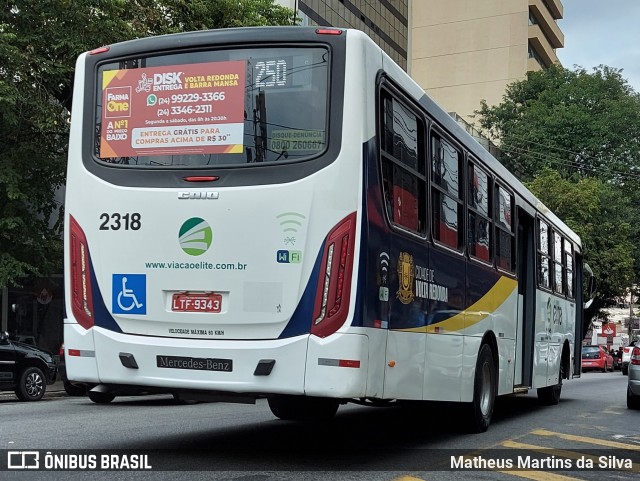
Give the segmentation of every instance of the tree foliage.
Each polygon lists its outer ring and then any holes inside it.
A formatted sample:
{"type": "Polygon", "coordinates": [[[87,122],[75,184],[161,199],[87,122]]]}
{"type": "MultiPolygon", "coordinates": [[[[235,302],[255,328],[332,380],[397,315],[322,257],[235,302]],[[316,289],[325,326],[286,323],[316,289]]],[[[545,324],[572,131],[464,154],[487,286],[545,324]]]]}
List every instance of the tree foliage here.
{"type": "Polygon", "coordinates": [[[480,125],[491,138],[499,142],[506,163],[526,179],[533,178],[542,167],[551,167],[567,175],[572,173],[595,176],[623,184],[631,178],[637,180],[640,175],[640,97],[622,76],[621,71],[603,66],[595,68],[593,74],[581,69],[573,71],[554,65],[547,69],[528,73],[526,80],[509,85],[500,105],[490,107],[484,102],[476,113],[480,115],[480,125]]]}
{"type": "Polygon", "coordinates": [[[97,47],[135,38],[186,31],[261,25],[290,25],[294,23],[293,11],[274,4],[273,0],[22,0],[5,2],[0,8],[0,287],[17,282],[20,277],[32,275],[46,275],[60,270],[62,263],[61,221],[52,224],[49,219],[62,219],[60,203],[54,195],[64,182],[68,133],[75,60],[80,53],[97,47]]]}
{"type": "Polygon", "coordinates": [[[546,206],[559,217],[583,239],[583,255],[591,267],[598,282],[598,295],[588,313],[594,315],[602,308],[614,303],[616,298],[628,290],[633,280],[634,262],[633,254],[635,250],[632,234],[635,230],[630,222],[628,213],[633,211],[629,198],[621,195],[606,182],[596,177],[586,177],[575,180],[565,178],[556,170],[545,168],[527,185],[537,197],[544,200],[546,206]]]}
{"type": "Polygon", "coordinates": [[[631,88],[619,70],[603,66],[597,67],[590,73],[581,68],[571,71],[560,66],[553,66],[545,70],[529,73],[525,80],[509,85],[502,103],[491,107],[484,102],[476,113],[481,127],[488,136],[499,144],[503,154],[502,162],[519,176],[545,204],[582,237],[584,256],[598,278],[598,293],[594,305],[596,309],[609,306],[626,293],[633,282],[639,278],[640,226],[638,222],[638,202],[640,195],[640,95],[631,88]]]}

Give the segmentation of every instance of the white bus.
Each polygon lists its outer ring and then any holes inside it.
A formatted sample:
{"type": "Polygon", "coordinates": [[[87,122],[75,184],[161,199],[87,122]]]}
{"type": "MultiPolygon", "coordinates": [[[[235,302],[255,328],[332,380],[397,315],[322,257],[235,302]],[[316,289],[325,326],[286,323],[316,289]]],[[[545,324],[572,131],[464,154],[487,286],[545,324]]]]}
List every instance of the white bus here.
{"type": "Polygon", "coordinates": [[[448,401],[464,403],[471,431],[487,430],[496,397],[536,389],[544,403],[558,403],[562,381],[579,374],[583,319],[581,240],[478,144],[366,35],[359,31],[328,28],[272,27],[194,32],[128,41],[81,54],[76,67],[66,194],[66,317],[64,327],[68,379],[88,385],[93,402],[109,403],[118,395],[164,392],[179,395],[207,395],[227,401],[252,402],[265,395],[274,414],[283,420],[333,417],[339,405],[348,402],[376,405],[413,401],[448,401]]]}

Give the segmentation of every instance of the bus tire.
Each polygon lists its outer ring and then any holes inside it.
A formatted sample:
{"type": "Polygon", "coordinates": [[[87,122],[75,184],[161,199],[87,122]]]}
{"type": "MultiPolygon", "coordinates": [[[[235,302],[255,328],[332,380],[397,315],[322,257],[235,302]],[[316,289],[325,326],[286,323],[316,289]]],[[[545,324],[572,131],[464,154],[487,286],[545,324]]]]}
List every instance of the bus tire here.
{"type": "Polygon", "coordinates": [[[474,433],[478,433],[485,432],[488,428],[491,421],[497,393],[497,381],[496,370],[491,347],[486,343],[481,346],[477,360],[474,381],[474,393],[473,400],[467,407],[467,415],[470,431],[474,433]]]}
{"type": "Polygon", "coordinates": [[[41,400],[45,393],[47,384],[43,373],[39,368],[31,366],[33,367],[27,367],[20,375],[18,384],[15,389],[15,393],[19,400],[29,402],[41,400]]]}
{"type": "Polygon", "coordinates": [[[88,396],[91,401],[97,404],[108,404],[115,399],[116,395],[112,393],[106,392],[97,392],[89,391],[88,396]]]}
{"type": "Polygon", "coordinates": [[[303,421],[320,421],[332,419],[335,415],[339,406],[339,401],[334,399],[305,396],[283,395],[269,395],[267,398],[270,409],[275,416],[282,420],[303,421]]]}
{"type": "Polygon", "coordinates": [[[636,410],[640,410],[640,396],[633,395],[630,388],[628,386],[627,391],[627,395],[626,399],[627,403],[627,408],[630,409],[636,410]]]}
{"type": "Polygon", "coordinates": [[[561,360],[560,364],[559,375],[559,379],[557,384],[555,385],[537,389],[537,395],[539,403],[543,405],[556,405],[559,403],[561,396],[563,374],[564,375],[563,363],[561,360]]]}

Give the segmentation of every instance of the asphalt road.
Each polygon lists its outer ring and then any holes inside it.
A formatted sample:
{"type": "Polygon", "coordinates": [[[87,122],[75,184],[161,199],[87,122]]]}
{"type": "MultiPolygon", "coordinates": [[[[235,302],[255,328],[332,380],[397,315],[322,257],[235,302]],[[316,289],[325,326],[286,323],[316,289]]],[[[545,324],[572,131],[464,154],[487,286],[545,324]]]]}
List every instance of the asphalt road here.
{"type": "Polygon", "coordinates": [[[470,436],[462,425],[459,409],[449,404],[428,404],[405,408],[374,408],[349,405],[341,407],[334,421],[318,425],[287,422],[274,418],[263,399],[255,405],[211,403],[177,404],[168,396],[122,397],[107,405],[95,405],[86,398],[50,397],[35,403],[20,403],[11,394],[0,397],[0,457],[0,469],[7,469],[9,451],[38,451],[41,467],[48,451],[60,462],[71,462],[69,456],[89,462],[93,455],[99,467],[102,455],[127,454],[129,463],[144,460],[153,468],[142,472],[120,471],[89,472],[65,471],[0,471],[0,479],[141,479],[161,480],[166,479],[260,481],[285,480],[421,480],[496,479],[500,480],[531,479],[544,481],[640,479],[640,411],[627,410],[625,400],[627,377],[617,373],[586,373],[579,379],[565,382],[559,406],[539,406],[535,394],[500,399],[489,432],[470,436]]]}

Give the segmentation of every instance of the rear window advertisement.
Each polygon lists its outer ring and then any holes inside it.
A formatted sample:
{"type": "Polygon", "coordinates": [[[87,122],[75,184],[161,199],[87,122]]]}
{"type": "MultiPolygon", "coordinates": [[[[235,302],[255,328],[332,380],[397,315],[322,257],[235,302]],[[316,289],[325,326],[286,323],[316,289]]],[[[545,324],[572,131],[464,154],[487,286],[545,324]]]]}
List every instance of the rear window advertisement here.
{"type": "Polygon", "coordinates": [[[219,153],[241,153],[243,149],[244,109],[244,93],[246,61],[227,61],[123,70],[107,70],[102,73],[102,126],[100,145],[100,158],[219,153]]]}

